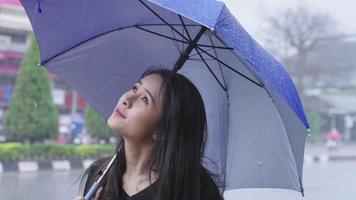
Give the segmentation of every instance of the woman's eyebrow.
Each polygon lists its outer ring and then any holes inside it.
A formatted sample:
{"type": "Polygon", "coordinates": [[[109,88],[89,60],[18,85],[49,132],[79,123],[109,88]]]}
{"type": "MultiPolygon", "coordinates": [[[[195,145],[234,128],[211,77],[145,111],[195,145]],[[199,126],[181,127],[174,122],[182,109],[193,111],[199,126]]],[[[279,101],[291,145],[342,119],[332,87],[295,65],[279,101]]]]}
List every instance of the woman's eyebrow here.
{"type": "MultiPolygon", "coordinates": [[[[146,92],[148,93],[151,98],[154,105],[156,105],[155,101],[151,92],[147,89],[143,87],[146,92]]],[[[142,86],[142,81],[140,80],[136,81],[142,86]]]]}

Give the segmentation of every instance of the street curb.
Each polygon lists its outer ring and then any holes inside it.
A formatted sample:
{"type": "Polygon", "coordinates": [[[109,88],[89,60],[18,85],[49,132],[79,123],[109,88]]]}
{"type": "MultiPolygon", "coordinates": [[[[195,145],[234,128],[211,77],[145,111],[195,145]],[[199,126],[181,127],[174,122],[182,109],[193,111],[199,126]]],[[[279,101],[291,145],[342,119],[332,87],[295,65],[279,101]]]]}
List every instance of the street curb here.
{"type": "MultiPolygon", "coordinates": [[[[20,173],[43,171],[68,171],[77,169],[87,169],[94,160],[90,159],[84,160],[56,160],[34,161],[4,161],[0,162],[0,173],[13,172],[22,172],[20,173]]],[[[304,164],[323,163],[345,161],[356,161],[356,155],[329,155],[325,154],[315,155],[306,154],[304,157],[304,164]]]]}
{"type": "Polygon", "coordinates": [[[88,159],[86,160],[56,160],[34,161],[1,161],[0,164],[0,173],[13,172],[20,172],[22,173],[44,171],[69,171],[75,169],[85,169],[89,167],[92,162],[94,162],[94,160],[88,159]]]}
{"type": "Polygon", "coordinates": [[[328,154],[312,155],[306,154],[304,157],[304,162],[305,164],[316,163],[324,163],[342,161],[356,161],[356,155],[326,155],[328,154]]]}

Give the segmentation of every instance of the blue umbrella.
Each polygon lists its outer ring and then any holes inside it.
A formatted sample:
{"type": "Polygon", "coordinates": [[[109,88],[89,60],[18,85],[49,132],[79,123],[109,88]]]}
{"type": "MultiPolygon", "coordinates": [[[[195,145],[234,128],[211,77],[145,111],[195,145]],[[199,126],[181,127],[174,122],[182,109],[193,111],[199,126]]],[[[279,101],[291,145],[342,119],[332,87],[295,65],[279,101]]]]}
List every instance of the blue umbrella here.
{"type": "Polygon", "coordinates": [[[198,88],[203,97],[208,119],[208,138],[205,156],[217,164],[205,164],[214,173],[222,174],[221,179],[226,182],[227,190],[242,188],[281,188],[299,191],[303,194],[302,173],[305,139],[309,130],[309,124],[294,84],[281,64],[260,46],[243,28],[234,17],[223,2],[212,0],[77,0],[21,0],[34,30],[40,49],[42,66],[55,73],[82,96],[106,119],[110,116],[121,94],[131,86],[148,66],[160,66],[172,69],[188,77],[198,88]]]}

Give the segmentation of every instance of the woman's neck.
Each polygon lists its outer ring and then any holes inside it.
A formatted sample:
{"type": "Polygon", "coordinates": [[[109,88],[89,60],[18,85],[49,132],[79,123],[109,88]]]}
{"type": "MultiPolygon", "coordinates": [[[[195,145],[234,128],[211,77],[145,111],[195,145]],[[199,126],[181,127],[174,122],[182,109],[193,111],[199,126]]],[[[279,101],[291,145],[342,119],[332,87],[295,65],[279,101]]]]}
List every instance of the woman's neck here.
{"type": "Polygon", "coordinates": [[[127,178],[131,179],[132,178],[134,179],[140,176],[149,174],[148,173],[148,169],[143,169],[144,166],[143,166],[153,147],[153,143],[152,142],[140,143],[133,142],[127,139],[125,139],[125,144],[124,142],[125,148],[126,169],[125,175],[126,173],[127,178]]]}

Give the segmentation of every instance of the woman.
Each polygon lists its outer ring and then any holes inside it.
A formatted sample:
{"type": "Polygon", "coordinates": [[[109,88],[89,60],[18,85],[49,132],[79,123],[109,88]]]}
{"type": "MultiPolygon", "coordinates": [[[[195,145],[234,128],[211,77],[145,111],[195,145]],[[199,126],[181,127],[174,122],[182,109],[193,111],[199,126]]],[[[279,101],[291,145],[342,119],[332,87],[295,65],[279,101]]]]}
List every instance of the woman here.
{"type": "MultiPolygon", "coordinates": [[[[215,200],[224,199],[219,189],[224,190],[222,185],[217,185],[217,178],[213,175],[203,166],[202,161],[205,146],[207,126],[205,109],[201,95],[195,86],[184,76],[168,69],[154,67],[145,71],[131,89],[122,95],[107,122],[110,128],[122,136],[116,148],[117,156],[112,166],[105,177],[103,186],[96,194],[95,199],[136,200],[215,200]]],[[[85,195],[91,186],[97,179],[112,157],[108,157],[97,160],[86,170],[82,178],[87,177],[84,189],[85,195]]]]}

